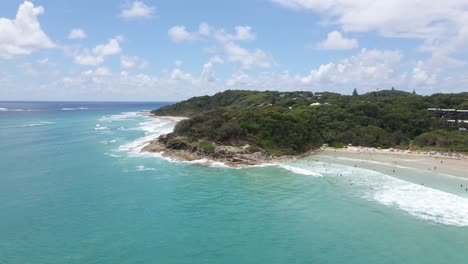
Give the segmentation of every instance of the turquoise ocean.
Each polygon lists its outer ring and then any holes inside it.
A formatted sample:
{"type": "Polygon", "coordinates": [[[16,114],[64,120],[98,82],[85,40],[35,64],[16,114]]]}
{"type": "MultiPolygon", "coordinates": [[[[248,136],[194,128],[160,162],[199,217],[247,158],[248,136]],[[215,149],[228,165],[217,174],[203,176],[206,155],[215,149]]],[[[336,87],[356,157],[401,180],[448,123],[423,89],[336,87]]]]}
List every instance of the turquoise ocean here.
{"type": "Polygon", "coordinates": [[[138,151],[144,142],[172,129],[173,123],[150,117],[148,111],[167,103],[4,102],[0,102],[0,264],[61,263],[269,263],[468,263],[468,194],[457,186],[468,184],[466,179],[432,174],[404,167],[393,173],[390,166],[377,162],[354,168],[353,156],[336,158],[330,153],[324,153],[289,163],[240,169],[226,168],[220,164],[203,162],[184,163],[171,161],[154,154],[143,154],[138,151]]]}

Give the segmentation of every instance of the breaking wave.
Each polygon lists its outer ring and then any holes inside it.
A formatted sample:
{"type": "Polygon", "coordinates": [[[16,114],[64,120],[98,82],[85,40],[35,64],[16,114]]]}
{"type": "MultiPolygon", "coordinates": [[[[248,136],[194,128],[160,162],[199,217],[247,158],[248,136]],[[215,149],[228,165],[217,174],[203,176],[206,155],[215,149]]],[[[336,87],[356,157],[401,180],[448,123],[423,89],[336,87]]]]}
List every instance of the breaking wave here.
{"type": "Polygon", "coordinates": [[[17,126],[18,127],[24,128],[29,127],[46,126],[46,125],[55,124],[55,122],[42,121],[38,121],[38,122],[29,123],[17,126]]]}
{"type": "Polygon", "coordinates": [[[61,111],[75,111],[84,110],[88,110],[88,108],[86,107],[79,107],[75,108],[61,108],[61,111]]]}
{"type": "Polygon", "coordinates": [[[308,173],[322,175],[326,177],[333,177],[337,180],[347,184],[342,186],[348,186],[367,200],[378,202],[386,206],[396,208],[420,219],[431,221],[441,224],[456,226],[468,226],[468,199],[453,194],[395,178],[383,173],[361,168],[354,168],[350,166],[313,162],[310,168],[296,167],[296,164],[288,164],[287,169],[300,174],[308,175],[308,173]]]}

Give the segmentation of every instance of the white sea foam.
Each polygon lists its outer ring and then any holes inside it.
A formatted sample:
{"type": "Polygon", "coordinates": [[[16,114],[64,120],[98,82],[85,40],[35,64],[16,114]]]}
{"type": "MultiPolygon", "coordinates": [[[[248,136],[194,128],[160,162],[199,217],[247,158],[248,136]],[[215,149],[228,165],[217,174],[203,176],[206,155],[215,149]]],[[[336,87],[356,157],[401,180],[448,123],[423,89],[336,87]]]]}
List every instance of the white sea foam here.
{"type": "Polygon", "coordinates": [[[131,142],[121,145],[117,150],[127,152],[133,156],[147,156],[151,154],[147,153],[142,153],[141,150],[149,141],[153,140],[163,134],[169,133],[173,131],[175,124],[175,122],[168,120],[164,120],[151,117],[147,117],[147,121],[139,123],[137,127],[133,129],[143,131],[146,135],[131,142]]]}
{"type": "Polygon", "coordinates": [[[323,175],[319,173],[306,169],[298,167],[290,166],[282,164],[278,166],[279,167],[297,174],[308,175],[308,176],[323,177],[323,175]]]}
{"type": "Polygon", "coordinates": [[[118,147],[117,151],[126,152],[131,156],[146,157],[155,157],[164,159],[171,162],[202,165],[212,167],[228,167],[226,164],[208,159],[202,159],[190,161],[183,161],[169,157],[164,157],[162,153],[142,152],[143,147],[147,145],[149,141],[153,140],[163,134],[167,134],[172,132],[176,124],[177,123],[172,120],[164,118],[161,119],[147,115],[147,113],[139,112],[130,112],[119,115],[109,116],[101,119],[101,121],[105,121],[109,122],[125,120],[136,118],[144,118],[144,121],[139,123],[136,127],[125,129],[126,130],[138,130],[144,132],[145,136],[138,138],[135,140],[122,145],[118,147]]]}
{"type": "Polygon", "coordinates": [[[109,128],[105,126],[101,126],[100,124],[96,124],[94,130],[109,130],[109,128]]]}
{"type": "Polygon", "coordinates": [[[133,119],[137,117],[148,116],[148,113],[146,112],[125,112],[118,114],[114,115],[104,116],[100,118],[100,122],[108,122],[121,121],[131,119],[133,119]]]}
{"type": "Polygon", "coordinates": [[[229,168],[229,166],[222,162],[212,160],[204,158],[202,159],[201,159],[190,161],[181,161],[173,159],[171,159],[171,161],[181,163],[194,164],[199,165],[216,168],[229,168]]]}
{"type": "Polygon", "coordinates": [[[406,212],[415,217],[445,225],[460,226],[468,226],[468,199],[453,194],[406,181],[378,172],[366,169],[356,168],[350,166],[331,164],[326,164],[318,162],[309,163],[310,167],[303,169],[303,163],[294,164],[288,164],[288,167],[302,169],[297,172],[309,171],[329,177],[333,177],[339,181],[346,181],[346,186],[352,186],[354,192],[361,193],[362,197],[369,200],[378,202],[386,206],[397,208],[406,212]]]}
{"type": "Polygon", "coordinates": [[[120,157],[121,156],[111,153],[105,153],[105,155],[116,158],[120,157]]]}
{"type": "Polygon", "coordinates": [[[84,110],[88,110],[88,108],[86,107],[79,107],[75,108],[61,108],[62,111],[75,111],[84,110]]]}
{"type": "Polygon", "coordinates": [[[24,128],[29,127],[44,126],[52,124],[55,124],[55,122],[43,121],[39,121],[37,122],[29,123],[17,126],[20,127],[24,128]]]}
{"type": "Polygon", "coordinates": [[[138,165],[140,166],[136,166],[136,171],[155,171],[158,169],[154,168],[149,168],[142,165],[138,165]]]}
{"type": "Polygon", "coordinates": [[[26,112],[37,111],[39,110],[25,109],[16,109],[4,108],[0,108],[0,112],[26,112]]]}
{"type": "Polygon", "coordinates": [[[397,180],[391,185],[387,186],[373,195],[374,199],[388,206],[395,206],[417,217],[427,220],[429,220],[443,224],[457,226],[468,226],[468,199],[463,198],[455,195],[426,187],[397,180]]]}

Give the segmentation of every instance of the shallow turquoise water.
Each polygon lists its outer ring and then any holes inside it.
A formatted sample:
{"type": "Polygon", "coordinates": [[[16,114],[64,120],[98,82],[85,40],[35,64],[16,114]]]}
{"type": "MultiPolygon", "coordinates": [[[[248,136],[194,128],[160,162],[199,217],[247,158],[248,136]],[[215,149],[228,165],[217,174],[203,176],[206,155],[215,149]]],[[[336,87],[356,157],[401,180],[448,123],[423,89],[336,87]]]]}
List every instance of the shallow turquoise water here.
{"type": "Polygon", "coordinates": [[[351,163],[330,159],[322,155],[281,166],[233,169],[172,162],[148,155],[140,155],[137,150],[143,141],[171,128],[170,124],[147,117],[143,111],[157,107],[163,104],[41,103],[0,103],[0,135],[0,263],[468,263],[468,200],[461,194],[452,192],[437,179],[427,183],[431,188],[417,185],[418,172],[402,171],[396,178],[385,175],[388,168],[375,165],[371,168],[353,168],[351,163]]]}

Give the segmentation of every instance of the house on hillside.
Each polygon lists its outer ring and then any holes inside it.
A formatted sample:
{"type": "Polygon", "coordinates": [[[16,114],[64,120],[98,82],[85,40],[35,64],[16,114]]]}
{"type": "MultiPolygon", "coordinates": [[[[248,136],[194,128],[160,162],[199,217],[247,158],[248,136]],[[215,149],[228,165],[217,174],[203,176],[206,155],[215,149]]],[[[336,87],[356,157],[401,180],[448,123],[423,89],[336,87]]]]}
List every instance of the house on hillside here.
{"type": "MultiPolygon", "coordinates": [[[[457,127],[464,128],[468,127],[468,110],[447,109],[435,108],[428,108],[427,111],[431,112],[434,118],[438,118],[446,120],[448,126],[453,127],[457,127]]],[[[459,131],[463,131],[465,130],[461,130],[459,131]]]]}

